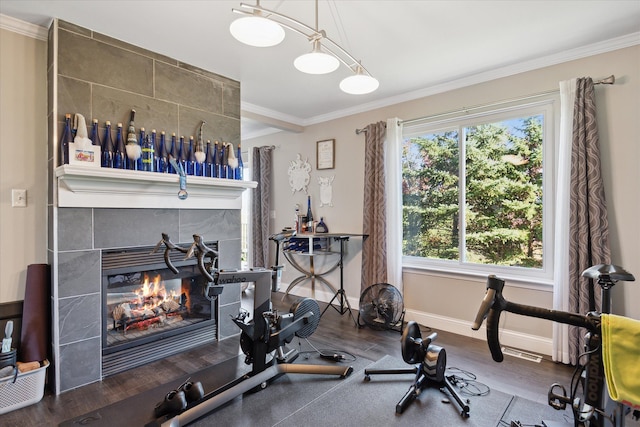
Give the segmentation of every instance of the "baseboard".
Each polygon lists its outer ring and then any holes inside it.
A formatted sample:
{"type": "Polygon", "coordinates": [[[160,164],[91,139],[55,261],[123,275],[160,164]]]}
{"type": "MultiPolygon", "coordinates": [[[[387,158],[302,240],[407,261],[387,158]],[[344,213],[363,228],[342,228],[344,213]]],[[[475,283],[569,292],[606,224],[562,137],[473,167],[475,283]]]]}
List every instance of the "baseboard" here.
{"type": "MultiPolygon", "coordinates": [[[[307,298],[312,298],[319,302],[329,303],[333,299],[335,295],[329,291],[321,288],[325,287],[317,282],[315,291],[314,293],[308,285],[300,286],[295,287],[289,294],[293,296],[307,298]]],[[[346,297],[352,309],[357,311],[359,306],[359,298],[346,297]]],[[[281,283],[279,291],[284,293],[289,285],[288,283],[281,283]]],[[[340,304],[337,297],[332,303],[335,305],[340,304]]]]}
{"type": "MultiPolygon", "coordinates": [[[[409,309],[406,308],[405,321],[413,320],[422,325],[428,326],[436,330],[440,330],[486,341],[486,329],[484,324],[478,331],[471,330],[472,322],[409,309]]],[[[552,356],[552,340],[548,338],[524,333],[506,329],[500,329],[500,341],[501,345],[515,348],[542,355],[548,356],[552,356]]],[[[293,289],[290,294],[295,296],[313,298],[320,302],[327,303],[335,296],[328,291],[316,289],[314,294],[309,286],[300,286],[293,289]]],[[[348,298],[351,308],[357,311],[359,307],[359,299],[348,298]]],[[[289,283],[281,283],[280,291],[285,292],[289,283]]]]}
{"type": "MultiPolygon", "coordinates": [[[[472,323],[473,322],[406,309],[405,321],[413,320],[422,325],[428,326],[436,330],[441,330],[486,341],[486,329],[484,324],[477,332],[471,329],[472,323]]],[[[548,338],[505,329],[500,329],[500,344],[534,353],[548,356],[552,356],[552,340],[548,338]]]]}

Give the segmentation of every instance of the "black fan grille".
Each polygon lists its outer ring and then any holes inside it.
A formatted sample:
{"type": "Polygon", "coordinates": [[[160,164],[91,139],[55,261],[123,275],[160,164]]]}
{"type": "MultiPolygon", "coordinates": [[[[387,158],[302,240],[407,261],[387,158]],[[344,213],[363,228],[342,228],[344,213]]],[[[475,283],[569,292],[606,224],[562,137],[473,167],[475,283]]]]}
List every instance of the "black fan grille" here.
{"type": "Polygon", "coordinates": [[[362,294],[360,300],[360,317],[366,325],[374,329],[388,329],[393,327],[401,320],[403,312],[403,303],[401,293],[393,286],[386,283],[380,283],[369,286],[362,294]]]}

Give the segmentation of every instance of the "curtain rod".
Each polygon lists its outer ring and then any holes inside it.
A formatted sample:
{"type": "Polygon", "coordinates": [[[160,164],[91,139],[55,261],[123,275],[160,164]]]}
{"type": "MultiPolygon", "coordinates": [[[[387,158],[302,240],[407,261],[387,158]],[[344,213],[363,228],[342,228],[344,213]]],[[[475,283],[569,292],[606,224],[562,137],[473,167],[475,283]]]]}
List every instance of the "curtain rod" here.
{"type": "MultiPolygon", "coordinates": [[[[559,92],[559,89],[555,89],[518,98],[500,101],[494,103],[474,106],[428,116],[421,117],[408,120],[399,120],[397,124],[408,124],[425,120],[437,118],[453,114],[470,111],[483,108],[493,107],[518,101],[522,101],[552,94],[559,92]]],[[[594,85],[603,84],[607,84],[611,85],[615,83],[615,75],[610,75],[610,76],[600,80],[594,81],[594,85]]],[[[359,131],[367,131],[364,129],[356,129],[356,133],[359,134],[359,131]]]]}
{"type": "MultiPolygon", "coordinates": [[[[361,133],[365,133],[367,132],[367,128],[365,127],[366,128],[356,129],[355,132],[358,136],[361,133]]],[[[384,127],[386,128],[386,123],[384,123],[384,127]]]]}

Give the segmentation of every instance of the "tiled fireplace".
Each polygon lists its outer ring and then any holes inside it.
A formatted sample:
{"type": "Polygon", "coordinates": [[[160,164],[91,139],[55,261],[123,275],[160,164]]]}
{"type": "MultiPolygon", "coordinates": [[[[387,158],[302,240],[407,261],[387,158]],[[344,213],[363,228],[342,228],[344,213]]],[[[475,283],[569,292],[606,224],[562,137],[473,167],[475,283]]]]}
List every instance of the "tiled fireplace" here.
{"type": "MultiPolygon", "coordinates": [[[[214,318],[207,328],[187,334],[180,334],[180,339],[171,343],[167,340],[155,346],[153,352],[144,351],[150,346],[118,346],[120,351],[116,352],[103,351],[103,341],[107,338],[104,320],[101,315],[106,295],[102,266],[103,258],[114,249],[148,247],[156,244],[161,238],[162,231],[168,233],[175,242],[189,242],[194,234],[201,234],[208,240],[218,241],[220,254],[219,267],[224,268],[239,268],[240,240],[240,214],[235,210],[126,209],[82,208],[58,208],[57,294],[53,301],[54,307],[57,301],[58,324],[58,353],[53,354],[58,367],[60,392],[99,380],[105,376],[127,368],[120,365],[122,355],[139,358],[127,367],[149,362],[203,343],[239,334],[237,327],[228,319],[239,312],[240,304],[240,285],[228,285],[219,297],[218,306],[213,308],[214,318]]],[[[184,267],[180,271],[196,273],[193,269],[184,267]]],[[[151,262],[156,267],[160,267],[156,259],[151,262]]]]}
{"type": "MultiPolygon", "coordinates": [[[[136,109],[136,126],[187,136],[195,135],[202,121],[206,122],[204,139],[230,142],[236,146],[240,141],[240,83],[235,81],[73,24],[55,19],[49,30],[48,81],[49,100],[48,119],[49,131],[48,154],[49,163],[48,246],[52,277],[53,380],[55,392],[59,393],[97,381],[121,368],[119,358],[133,356],[147,362],[204,342],[239,335],[238,327],[230,320],[240,309],[240,284],[227,284],[215,305],[201,309],[212,314],[205,328],[187,327],[188,333],[161,332],[161,336],[171,336],[174,341],[158,340],[151,352],[145,346],[153,341],[156,330],[137,344],[124,343],[110,345],[103,309],[109,297],[102,266],[112,251],[148,249],[160,241],[162,233],[167,233],[175,244],[189,245],[196,233],[209,242],[216,242],[220,254],[219,268],[240,268],[240,213],[242,192],[256,184],[238,181],[193,177],[187,179],[188,200],[178,200],[178,177],[158,173],[81,167],[68,165],[60,166],[58,141],[65,113],[82,114],[88,122],[97,117],[103,134],[105,121],[126,123],[131,109],[136,109]]],[[[136,291],[121,289],[112,293],[130,295],[136,291]]],[[[191,303],[185,298],[176,297],[177,305],[191,303]]],[[[161,264],[150,258],[149,264],[155,269],[161,264]]],[[[177,287],[193,279],[185,276],[177,287]]],[[[133,326],[129,325],[128,334],[133,334],[133,326]]]]}
{"type": "MultiPolygon", "coordinates": [[[[101,305],[102,331],[102,372],[105,376],[145,364],[150,361],[173,354],[176,347],[185,348],[216,340],[217,300],[208,300],[203,292],[208,283],[199,270],[195,258],[184,260],[184,254],[174,250],[169,255],[172,265],[179,270],[177,274],[167,266],[162,248],[158,252],[152,247],[122,248],[102,251],[102,301],[101,305]]],[[[216,251],[218,242],[206,242],[207,246],[216,251]]]]}

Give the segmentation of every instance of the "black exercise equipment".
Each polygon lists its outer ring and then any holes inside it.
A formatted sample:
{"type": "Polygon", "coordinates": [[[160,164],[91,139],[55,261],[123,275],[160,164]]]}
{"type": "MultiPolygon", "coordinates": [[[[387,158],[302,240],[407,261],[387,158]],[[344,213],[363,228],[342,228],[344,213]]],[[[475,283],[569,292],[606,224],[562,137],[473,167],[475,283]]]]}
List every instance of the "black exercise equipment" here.
{"type": "Polygon", "coordinates": [[[414,401],[423,390],[429,387],[438,388],[443,394],[447,392],[456,402],[460,409],[460,415],[464,418],[469,417],[469,399],[463,400],[453,386],[451,378],[445,375],[446,367],[446,351],[442,347],[431,344],[437,337],[437,333],[433,333],[423,340],[418,324],[414,321],[409,321],[402,334],[401,345],[403,359],[407,364],[417,365],[412,368],[396,369],[364,369],[365,381],[371,381],[370,375],[378,375],[415,374],[415,379],[408,391],[396,405],[396,413],[402,414],[410,403],[414,401]]]}
{"type": "Polygon", "coordinates": [[[205,277],[209,280],[204,294],[211,299],[216,299],[226,284],[251,282],[255,282],[253,313],[241,312],[233,321],[241,330],[241,348],[246,357],[245,362],[252,365],[251,372],[203,396],[200,400],[190,403],[183,409],[175,410],[174,405],[167,405],[172,412],[163,415],[148,425],[158,425],[176,427],[185,425],[210,413],[224,404],[245,393],[266,388],[269,382],[286,373],[295,373],[333,375],[345,378],[353,372],[352,366],[309,365],[292,363],[299,355],[295,348],[285,353],[284,346],[292,340],[294,336],[305,338],[311,335],[317,327],[320,319],[320,310],[316,301],[305,297],[293,305],[289,313],[282,314],[272,309],[271,300],[272,277],[275,271],[271,269],[256,268],[245,270],[217,270],[217,252],[205,246],[201,237],[194,234],[194,242],[189,249],[180,248],[172,243],[167,235],[163,233],[163,239],[158,245],[165,245],[165,259],[169,268],[176,271],[167,254],[171,250],[175,249],[198,258],[198,266],[205,277]]]}
{"type": "MultiPolygon", "coordinates": [[[[609,400],[605,391],[605,377],[603,363],[600,312],[590,312],[585,315],[514,303],[506,300],[502,294],[505,283],[504,279],[491,275],[487,279],[486,292],[471,329],[478,330],[486,317],[487,321],[486,329],[488,346],[494,361],[502,362],[504,358],[499,340],[499,320],[502,311],[549,320],[586,329],[584,350],[587,360],[577,384],[582,385],[583,395],[578,396],[574,387],[568,396],[564,387],[558,384],[553,384],[548,393],[548,404],[557,410],[564,410],[568,404],[573,410],[575,427],[602,427],[606,426],[623,427],[626,413],[630,412],[628,407],[624,408],[622,404],[609,400]]],[[[597,264],[583,271],[582,276],[596,281],[601,288],[602,313],[610,313],[611,289],[617,281],[635,281],[634,276],[618,265],[597,264]]],[[[550,427],[560,425],[556,423],[543,421],[544,425],[550,427]]]]}

